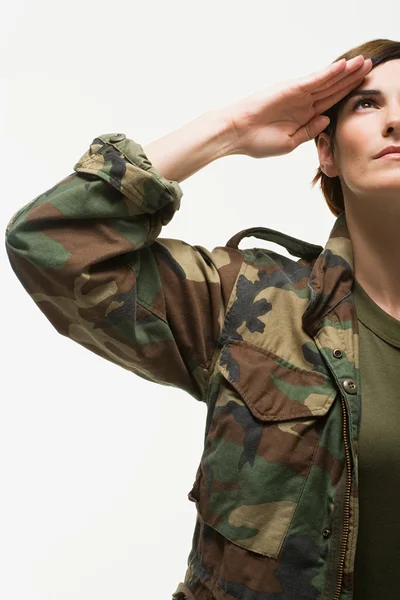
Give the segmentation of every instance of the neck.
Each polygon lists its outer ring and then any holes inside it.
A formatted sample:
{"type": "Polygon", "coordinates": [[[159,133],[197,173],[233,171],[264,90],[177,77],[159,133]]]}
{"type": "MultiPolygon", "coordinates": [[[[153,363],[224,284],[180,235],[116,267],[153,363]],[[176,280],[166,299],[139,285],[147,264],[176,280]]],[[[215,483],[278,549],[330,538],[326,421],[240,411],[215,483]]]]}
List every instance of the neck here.
{"type": "Polygon", "coordinates": [[[396,319],[400,319],[400,279],[399,275],[400,265],[400,202],[388,198],[380,201],[378,207],[376,202],[366,200],[349,202],[345,203],[346,220],[353,250],[355,278],[378,306],[396,319]]]}

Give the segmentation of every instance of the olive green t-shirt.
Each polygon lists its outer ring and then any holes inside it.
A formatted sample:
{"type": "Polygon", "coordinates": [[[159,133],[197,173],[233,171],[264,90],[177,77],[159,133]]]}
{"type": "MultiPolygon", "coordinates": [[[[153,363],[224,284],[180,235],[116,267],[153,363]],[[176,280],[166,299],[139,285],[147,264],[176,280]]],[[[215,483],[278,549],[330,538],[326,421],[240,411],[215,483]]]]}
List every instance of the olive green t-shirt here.
{"type": "Polygon", "coordinates": [[[356,549],[354,583],[354,600],[398,600],[400,596],[400,512],[399,508],[400,486],[400,322],[380,308],[366,293],[359,283],[355,280],[353,290],[359,325],[360,359],[360,392],[362,400],[359,447],[359,532],[356,549]]]}

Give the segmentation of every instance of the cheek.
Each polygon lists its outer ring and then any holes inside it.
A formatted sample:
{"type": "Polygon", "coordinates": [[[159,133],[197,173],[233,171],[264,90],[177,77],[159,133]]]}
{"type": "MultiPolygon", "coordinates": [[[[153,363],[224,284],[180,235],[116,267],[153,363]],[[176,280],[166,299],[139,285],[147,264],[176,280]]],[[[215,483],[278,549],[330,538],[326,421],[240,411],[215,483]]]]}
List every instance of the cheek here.
{"type": "Polygon", "coordinates": [[[362,194],[365,190],[371,186],[371,181],[368,176],[371,172],[369,163],[371,153],[368,149],[371,142],[371,137],[367,135],[365,131],[360,131],[360,128],[349,127],[337,137],[336,164],[338,168],[342,186],[344,193],[348,193],[356,195],[362,194]]]}
{"type": "Polygon", "coordinates": [[[371,160],[369,147],[371,142],[371,136],[368,132],[366,127],[362,127],[358,125],[353,124],[341,129],[338,133],[336,138],[337,142],[337,163],[341,173],[341,176],[345,178],[365,174],[366,164],[371,160]]]}

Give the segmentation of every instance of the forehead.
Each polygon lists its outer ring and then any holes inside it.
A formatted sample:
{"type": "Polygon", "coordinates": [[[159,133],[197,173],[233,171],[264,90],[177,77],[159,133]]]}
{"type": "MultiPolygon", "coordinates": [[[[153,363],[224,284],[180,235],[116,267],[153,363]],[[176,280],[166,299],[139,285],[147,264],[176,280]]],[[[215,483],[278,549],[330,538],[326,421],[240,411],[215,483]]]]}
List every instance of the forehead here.
{"type": "Polygon", "coordinates": [[[369,88],[374,86],[378,87],[378,84],[384,92],[384,88],[400,88],[400,59],[393,59],[374,67],[366,76],[363,81],[357,89],[367,87],[369,88]]]}

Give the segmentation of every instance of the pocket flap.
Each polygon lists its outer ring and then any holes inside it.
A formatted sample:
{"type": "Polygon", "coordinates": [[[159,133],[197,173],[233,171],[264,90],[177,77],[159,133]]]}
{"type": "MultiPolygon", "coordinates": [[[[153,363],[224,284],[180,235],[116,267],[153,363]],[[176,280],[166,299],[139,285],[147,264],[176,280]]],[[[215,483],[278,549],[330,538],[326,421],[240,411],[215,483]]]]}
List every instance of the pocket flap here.
{"type": "Polygon", "coordinates": [[[259,420],[266,421],[280,421],[313,416],[322,416],[326,414],[335,399],[337,389],[330,377],[318,371],[302,369],[291,364],[280,357],[269,351],[239,340],[232,340],[223,349],[218,367],[220,372],[241,396],[248,407],[259,420]]]}

